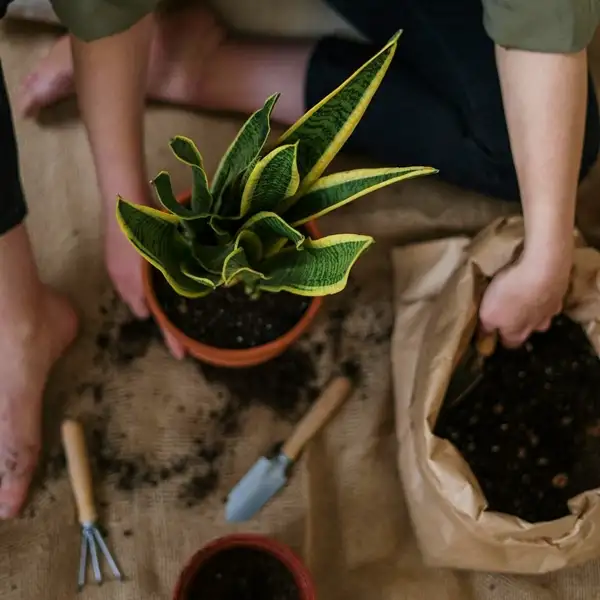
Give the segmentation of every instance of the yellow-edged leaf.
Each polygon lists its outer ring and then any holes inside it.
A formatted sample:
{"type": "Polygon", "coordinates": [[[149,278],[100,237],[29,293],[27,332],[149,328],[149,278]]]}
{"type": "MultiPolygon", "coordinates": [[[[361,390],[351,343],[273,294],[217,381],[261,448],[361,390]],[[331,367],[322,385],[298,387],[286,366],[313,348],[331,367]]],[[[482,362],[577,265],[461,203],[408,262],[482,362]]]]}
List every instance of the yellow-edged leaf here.
{"type": "Polygon", "coordinates": [[[257,235],[262,242],[263,248],[270,245],[275,241],[281,238],[288,240],[296,246],[300,246],[305,239],[305,236],[290,225],[280,216],[272,212],[264,211],[255,215],[246,221],[240,231],[250,231],[257,235]]]}
{"type": "Polygon", "coordinates": [[[173,215],[145,206],[132,204],[118,197],[116,210],[118,223],[124,233],[141,256],[161,272],[174,290],[180,295],[191,298],[204,296],[210,292],[212,288],[190,278],[184,274],[181,267],[184,262],[192,260],[191,250],[178,230],[178,219],[173,215]]]}
{"type": "Polygon", "coordinates": [[[301,180],[299,192],[305,192],[319,178],[354,130],[368,106],[389,67],[396,50],[400,31],[386,45],[383,49],[351,76],[335,90],[310,110],[280,137],[276,145],[299,142],[297,162],[301,180]]]}
{"type": "Polygon", "coordinates": [[[263,258],[263,246],[261,240],[257,234],[251,230],[243,229],[237,234],[237,244],[243,248],[250,264],[254,266],[258,264],[263,258]]]}
{"type": "Polygon", "coordinates": [[[234,240],[221,245],[211,245],[193,244],[192,251],[194,257],[204,271],[223,277],[223,271],[227,258],[240,247],[242,247],[248,259],[250,265],[256,265],[262,258],[262,245],[258,236],[251,231],[247,230],[242,230],[234,240]]]}
{"type": "Polygon", "coordinates": [[[258,156],[262,150],[270,133],[270,118],[273,108],[279,97],[279,94],[274,94],[268,98],[263,107],[252,115],[246,122],[222,158],[215,174],[212,185],[212,194],[215,201],[219,202],[224,189],[240,175],[258,156]]]}
{"type": "Polygon", "coordinates": [[[186,260],[181,264],[181,269],[184,274],[191,279],[205,286],[214,290],[222,283],[223,283],[220,275],[208,272],[195,260],[186,260]]]}
{"type": "Polygon", "coordinates": [[[222,277],[226,286],[230,286],[240,280],[248,284],[255,281],[265,278],[265,275],[257,269],[253,268],[243,247],[239,238],[236,242],[236,247],[232,253],[227,257],[224,265],[222,277]]]}
{"type": "Polygon", "coordinates": [[[297,227],[307,222],[318,218],[373,191],[398,182],[438,172],[434,169],[429,167],[408,167],[406,168],[391,168],[359,169],[351,171],[338,173],[320,178],[304,195],[294,199],[292,206],[283,212],[286,221],[297,227]]]}
{"type": "Polygon", "coordinates": [[[300,249],[294,247],[284,250],[261,264],[260,268],[267,278],[257,286],[263,290],[273,292],[285,291],[304,296],[323,296],[337,293],[343,290],[347,284],[349,274],[351,269],[360,256],[374,241],[372,237],[352,234],[338,234],[315,240],[307,239],[300,249]]]}
{"type": "Polygon", "coordinates": [[[207,176],[204,169],[202,157],[195,143],[189,138],[182,136],[175,136],[170,142],[171,149],[175,156],[183,163],[192,168],[193,178],[193,183],[190,207],[193,214],[205,216],[209,214],[211,210],[213,202],[212,195],[209,188],[207,176]]]}
{"type": "Polygon", "coordinates": [[[216,275],[221,275],[223,270],[223,266],[227,257],[235,250],[234,242],[230,242],[226,244],[214,246],[210,245],[194,244],[192,248],[192,252],[195,259],[199,264],[203,270],[216,275]]]}
{"type": "Polygon", "coordinates": [[[250,174],[244,187],[241,204],[241,215],[251,215],[263,211],[277,212],[277,207],[286,199],[294,195],[298,188],[300,181],[296,160],[298,143],[278,147],[258,162],[250,174]]]}

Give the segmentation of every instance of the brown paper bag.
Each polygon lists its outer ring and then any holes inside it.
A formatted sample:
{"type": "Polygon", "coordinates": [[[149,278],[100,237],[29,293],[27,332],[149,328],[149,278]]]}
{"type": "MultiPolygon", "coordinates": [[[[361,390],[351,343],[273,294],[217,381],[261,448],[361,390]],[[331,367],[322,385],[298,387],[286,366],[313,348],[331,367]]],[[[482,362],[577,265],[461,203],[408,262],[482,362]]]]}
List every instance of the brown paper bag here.
{"type": "MultiPolygon", "coordinates": [[[[521,217],[496,221],[471,241],[463,238],[445,240],[396,251],[394,256],[396,324],[392,351],[400,468],[410,513],[424,559],[430,565],[477,570],[535,574],[575,565],[600,555],[600,490],[588,491],[569,501],[571,515],[548,523],[530,524],[515,517],[486,511],[485,499],[471,469],[451,443],[436,437],[432,433],[451,375],[455,358],[461,347],[472,335],[477,322],[477,309],[483,290],[482,276],[490,277],[515,259],[521,250],[524,234],[521,217]],[[404,270],[409,263],[410,273],[404,270]]],[[[586,246],[576,233],[576,247],[571,285],[565,303],[565,313],[581,324],[595,348],[600,354],[600,293],[599,289],[600,253],[586,246]]]]}

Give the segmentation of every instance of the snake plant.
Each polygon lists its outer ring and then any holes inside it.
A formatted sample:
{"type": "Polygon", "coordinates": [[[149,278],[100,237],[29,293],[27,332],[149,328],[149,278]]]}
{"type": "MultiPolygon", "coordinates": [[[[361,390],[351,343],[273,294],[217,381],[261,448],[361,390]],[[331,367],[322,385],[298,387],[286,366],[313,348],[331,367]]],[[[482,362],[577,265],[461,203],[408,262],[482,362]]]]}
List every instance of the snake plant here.
{"type": "Polygon", "coordinates": [[[132,204],[120,197],[117,201],[117,218],[122,229],[138,252],[162,273],[177,293],[190,298],[203,297],[221,286],[243,284],[250,295],[257,296],[261,291],[274,292],[285,291],[304,296],[320,296],[337,293],[344,289],[352,266],[374,240],[366,235],[341,234],[315,239],[308,237],[302,225],[375,190],[400,181],[436,172],[433,168],[419,167],[362,169],[321,176],[357,125],[382,81],[396,50],[400,32],[377,54],[284,133],[273,146],[266,148],[271,131],[270,116],[280,94],[269,97],[262,108],[248,119],[222,158],[211,184],[205,172],[201,155],[193,141],[179,135],[170,141],[170,147],[176,158],[191,169],[193,182],[189,204],[180,204],[174,194],[169,173],[161,171],[152,182],[163,210],[132,204]]]}

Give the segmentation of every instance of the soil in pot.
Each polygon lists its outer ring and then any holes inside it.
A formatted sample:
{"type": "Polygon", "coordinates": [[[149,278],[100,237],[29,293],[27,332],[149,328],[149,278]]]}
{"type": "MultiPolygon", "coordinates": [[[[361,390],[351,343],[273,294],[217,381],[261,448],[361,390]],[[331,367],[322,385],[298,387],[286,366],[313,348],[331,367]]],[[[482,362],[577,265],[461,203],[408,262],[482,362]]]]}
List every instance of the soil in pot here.
{"type": "Polygon", "coordinates": [[[153,269],[153,285],[158,302],[171,322],[190,338],[216,348],[235,350],[247,349],[266,344],[283,336],[296,325],[309,307],[311,299],[284,292],[276,293],[262,293],[258,299],[250,299],[241,284],[229,288],[221,287],[204,298],[194,299],[183,298],[176,293],[158,270],[153,269]]]}
{"type": "Polygon", "coordinates": [[[580,326],[564,316],[557,317],[548,332],[534,334],[526,344],[517,350],[498,349],[485,365],[483,381],[456,406],[443,406],[436,425],[435,434],[452,442],[468,463],[477,479],[488,502],[488,509],[514,515],[530,522],[554,520],[570,513],[566,502],[580,493],[600,487],[600,360],[580,326]]]}
{"type": "Polygon", "coordinates": [[[220,551],[208,559],[200,568],[189,585],[184,600],[300,600],[300,594],[293,575],[284,564],[268,552],[252,548],[239,547],[220,551]]]}

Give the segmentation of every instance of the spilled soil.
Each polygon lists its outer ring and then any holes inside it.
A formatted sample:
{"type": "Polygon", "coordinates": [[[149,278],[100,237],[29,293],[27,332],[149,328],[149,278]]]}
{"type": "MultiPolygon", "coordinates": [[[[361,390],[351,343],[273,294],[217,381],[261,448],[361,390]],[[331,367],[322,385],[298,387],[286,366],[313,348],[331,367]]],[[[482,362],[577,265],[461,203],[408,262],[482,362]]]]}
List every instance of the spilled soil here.
{"type": "MultiPolygon", "coordinates": [[[[167,487],[175,491],[181,505],[191,507],[199,505],[218,489],[225,460],[237,443],[246,414],[253,407],[265,407],[281,420],[295,423],[319,394],[321,384],[338,368],[354,378],[362,377],[361,352],[364,347],[374,347],[373,335],[386,344],[387,321],[381,322],[380,316],[374,314],[365,319],[367,324],[358,334],[349,331],[346,323],[356,316],[349,306],[356,302],[357,288],[351,284],[348,293],[330,303],[335,307],[324,321],[324,327],[271,362],[254,368],[230,370],[217,368],[186,359],[192,370],[185,370],[187,377],[193,377],[196,371],[200,386],[206,384],[212,388],[209,411],[197,404],[197,398],[177,398],[154,396],[153,401],[165,406],[171,402],[171,418],[198,421],[197,438],[176,445],[169,453],[162,446],[136,449],[126,425],[116,415],[129,408],[116,407],[115,402],[130,402],[136,399],[122,391],[115,395],[115,385],[121,375],[129,381],[133,372],[143,377],[143,360],[151,348],[164,347],[161,334],[152,320],[141,322],[129,318],[116,296],[100,307],[101,326],[94,339],[92,361],[88,370],[62,393],[60,402],[67,412],[83,421],[97,481],[100,505],[115,490],[122,494],[167,487]],[[342,361],[350,352],[356,359],[342,361]]],[[[52,482],[66,477],[66,462],[58,437],[57,414],[64,414],[62,410],[49,415],[53,422],[46,439],[37,479],[46,491],[44,497],[52,499],[52,482]]],[[[35,503],[31,503],[27,517],[35,517],[35,503]]]]}
{"type": "MultiPolygon", "coordinates": [[[[253,406],[263,406],[273,411],[280,419],[292,422],[299,418],[319,393],[317,364],[323,349],[314,344],[297,345],[270,363],[253,368],[236,370],[234,378],[231,370],[211,367],[190,359],[199,376],[212,385],[219,401],[193,443],[179,455],[161,461],[143,453],[135,454],[124,450],[128,445],[122,426],[114,420],[111,407],[113,401],[106,389],[106,379],[142,360],[154,342],[162,343],[161,334],[153,321],[120,320],[114,316],[122,306],[114,299],[101,308],[103,325],[95,339],[94,371],[96,375],[76,385],[74,391],[77,397],[91,399],[89,411],[79,416],[85,424],[90,452],[98,478],[103,479],[124,494],[143,488],[155,488],[170,481],[178,486],[180,502],[189,507],[199,504],[218,487],[221,460],[228,447],[234,443],[246,411],[253,406]]],[[[43,482],[51,482],[66,475],[66,460],[58,441],[47,449],[40,465],[39,479],[43,482]]],[[[177,409],[185,413],[186,407],[183,402],[177,409]]]]}
{"type": "Polygon", "coordinates": [[[580,493],[600,487],[600,361],[581,327],[566,317],[556,318],[549,332],[534,334],[522,348],[515,350],[498,349],[485,365],[483,381],[457,405],[443,407],[436,425],[435,434],[452,442],[466,459],[482,488],[491,510],[515,515],[529,522],[549,521],[569,514],[567,501],[580,493]]]}

